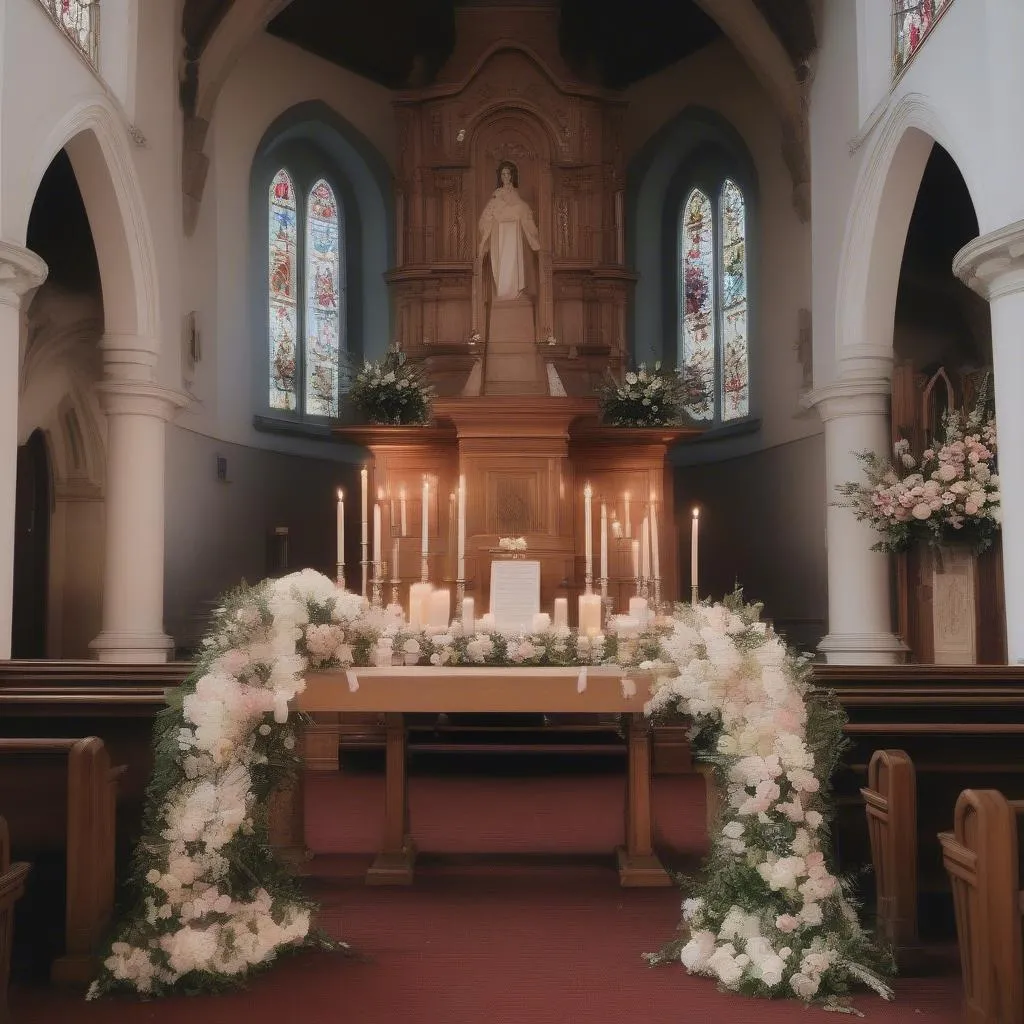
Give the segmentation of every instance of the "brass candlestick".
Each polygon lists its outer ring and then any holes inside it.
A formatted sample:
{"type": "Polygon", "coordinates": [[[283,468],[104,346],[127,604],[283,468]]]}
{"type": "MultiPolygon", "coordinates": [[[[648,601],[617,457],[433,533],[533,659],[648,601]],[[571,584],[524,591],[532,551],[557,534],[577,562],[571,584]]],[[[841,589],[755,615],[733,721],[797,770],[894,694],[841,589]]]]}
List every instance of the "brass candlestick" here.
{"type": "Polygon", "coordinates": [[[372,581],[371,604],[373,607],[379,609],[382,605],[382,589],[384,580],[386,576],[386,562],[382,561],[374,563],[374,575],[372,581]]]}

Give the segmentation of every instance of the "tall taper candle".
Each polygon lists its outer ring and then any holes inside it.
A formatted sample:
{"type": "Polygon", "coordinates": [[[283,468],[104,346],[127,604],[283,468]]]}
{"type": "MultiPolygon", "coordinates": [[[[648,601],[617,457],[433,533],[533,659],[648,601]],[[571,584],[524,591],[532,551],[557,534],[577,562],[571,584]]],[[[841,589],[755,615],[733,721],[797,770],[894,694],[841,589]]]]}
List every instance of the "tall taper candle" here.
{"type": "Polygon", "coordinates": [[[401,536],[404,537],[408,534],[407,517],[407,504],[406,491],[403,485],[400,490],[400,520],[401,536]]]}
{"type": "Polygon", "coordinates": [[[593,574],[592,527],[592,490],[588,481],[584,489],[584,509],[585,515],[584,520],[585,550],[585,572],[588,589],[592,581],[593,574]]]}
{"type": "Polygon", "coordinates": [[[652,493],[650,502],[652,569],[653,578],[660,579],[660,563],[659,540],[656,497],[652,493]]]}
{"type": "Polygon", "coordinates": [[[608,520],[607,505],[605,501],[601,501],[600,553],[600,577],[603,582],[603,585],[606,589],[608,574],[608,520]]]}
{"type": "Polygon", "coordinates": [[[458,531],[457,580],[465,580],[465,556],[466,534],[466,482],[465,475],[460,475],[459,479],[458,500],[458,531]]]}
{"type": "Polygon", "coordinates": [[[641,577],[644,579],[650,579],[650,533],[649,518],[645,516],[641,524],[640,550],[641,570],[641,577]]]}
{"type": "Polygon", "coordinates": [[[422,487],[422,514],[421,537],[421,555],[424,559],[428,556],[429,550],[428,532],[429,530],[429,483],[428,478],[424,475],[422,487]]]}
{"type": "Polygon", "coordinates": [[[369,557],[368,512],[368,469],[364,466],[360,469],[361,493],[361,537],[360,558],[362,582],[361,592],[364,597],[368,596],[368,568],[367,561],[369,557]]]}
{"type": "Polygon", "coordinates": [[[337,540],[337,556],[336,560],[339,565],[343,565],[345,561],[344,550],[344,494],[342,489],[338,489],[336,522],[337,540]]]}
{"type": "Polygon", "coordinates": [[[379,578],[380,572],[380,564],[382,560],[381,539],[382,541],[382,527],[381,508],[379,503],[375,503],[373,511],[373,551],[374,573],[375,578],[379,578]]]}
{"type": "Polygon", "coordinates": [[[630,494],[628,491],[624,493],[624,511],[625,533],[626,538],[632,538],[630,511],[630,494]]]}
{"type": "Polygon", "coordinates": [[[399,539],[396,536],[393,541],[392,552],[391,577],[394,580],[401,580],[399,569],[400,549],[399,539]]]}
{"type": "Polygon", "coordinates": [[[692,600],[696,601],[698,590],[699,579],[698,572],[698,557],[699,509],[695,507],[692,512],[691,553],[691,596],[692,600]]]}

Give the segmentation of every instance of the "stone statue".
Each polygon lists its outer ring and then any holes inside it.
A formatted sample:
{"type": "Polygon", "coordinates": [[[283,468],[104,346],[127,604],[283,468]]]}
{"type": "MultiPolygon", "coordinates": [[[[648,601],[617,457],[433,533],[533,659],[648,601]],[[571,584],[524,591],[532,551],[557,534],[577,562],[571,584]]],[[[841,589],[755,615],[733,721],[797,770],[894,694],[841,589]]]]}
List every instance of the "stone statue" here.
{"type": "Polygon", "coordinates": [[[518,168],[510,161],[502,161],[497,168],[497,186],[480,217],[478,254],[481,259],[489,252],[496,298],[500,300],[516,299],[523,291],[525,286],[523,237],[534,252],[540,249],[539,236],[531,209],[518,193],[518,168]]]}

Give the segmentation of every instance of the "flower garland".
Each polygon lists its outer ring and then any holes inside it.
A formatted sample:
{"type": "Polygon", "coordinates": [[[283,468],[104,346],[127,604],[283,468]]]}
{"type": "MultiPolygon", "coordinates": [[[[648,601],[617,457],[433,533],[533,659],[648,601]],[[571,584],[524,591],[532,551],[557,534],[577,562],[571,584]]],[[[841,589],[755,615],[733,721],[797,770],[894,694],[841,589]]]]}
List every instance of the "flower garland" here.
{"type": "Polygon", "coordinates": [[[817,1000],[837,1009],[855,981],[863,983],[888,1000],[893,994],[883,977],[887,966],[860,925],[840,879],[832,872],[826,854],[831,806],[826,794],[842,748],[843,711],[834,697],[811,687],[806,658],[794,656],[759,617],[759,607],[745,605],[737,592],[723,604],[678,607],[671,631],[662,638],[663,663],[647,711],[654,716],[675,710],[691,718],[694,747],[712,766],[723,803],[704,873],[683,905],[681,937],[648,959],[654,964],[677,958],[691,972],[716,978],[724,988],[750,995],[817,1000]]]}
{"type": "Polygon", "coordinates": [[[226,596],[193,673],[171,697],[155,728],[155,765],[128,887],[131,901],[89,996],[127,990],[147,995],[212,991],[237,983],[287,950],[326,942],[311,929],[312,904],[270,850],[266,814],[270,795],[300,768],[288,705],[304,688],[304,671],[405,661],[439,666],[480,665],[580,666],[606,664],[654,672],[656,680],[648,711],[656,715],[676,708],[693,718],[697,746],[708,752],[727,796],[727,819],[715,834],[707,873],[683,908],[692,936],[649,958],[653,963],[677,956],[693,972],[712,975],[727,987],[750,994],[834,1000],[856,979],[889,997],[873,950],[823,853],[829,809],[824,793],[841,748],[842,710],[810,689],[805,668],[736,596],[726,605],[680,607],[670,625],[593,637],[550,628],[526,634],[492,631],[463,636],[460,626],[416,632],[315,572],[307,570],[226,596]]]}

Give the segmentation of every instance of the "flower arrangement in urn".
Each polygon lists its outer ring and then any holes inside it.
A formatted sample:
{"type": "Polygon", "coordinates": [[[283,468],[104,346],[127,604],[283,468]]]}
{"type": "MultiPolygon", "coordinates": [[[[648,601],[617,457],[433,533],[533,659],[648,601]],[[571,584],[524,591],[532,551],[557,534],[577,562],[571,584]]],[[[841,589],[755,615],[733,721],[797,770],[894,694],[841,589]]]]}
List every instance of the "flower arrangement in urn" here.
{"type": "Polygon", "coordinates": [[[892,460],[883,459],[873,452],[856,453],[867,475],[867,483],[847,481],[835,488],[846,499],[835,504],[852,509],[857,519],[867,522],[883,536],[872,548],[883,551],[901,552],[920,540],[935,545],[966,542],[978,553],[990,547],[999,530],[1001,521],[1000,483],[996,468],[997,441],[995,420],[987,407],[987,382],[981,386],[973,411],[949,410],[943,414],[940,435],[918,455],[911,451],[911,442],[904,438],[894,442],[892,460]]]}
{"type": "Polygon", "coordinates": [[[637,368],[626,373],[621,381],[610,374],[608,382],[598,389],[602,421],[612,426],[631,427],[660,427],[678,424],[682,421],[685,398],[685,381],[678,371],[664,369],[658,361],[651,370],[643,363],[637,368]]]}
{"type": "Polygon", "coordinates": [[[522,552],[527,550],[527,540],[523,537],[503,537],[499,539],[498,546],[500,550],[512,552],[522,552]]]}
{"type": "Polygon", "coordinates": [[[407,362],[403,352],[391,350],[381,361],[366,361],[355,375],[349,394],[354,405],[371,423],[398,425],[424,425],[430,420],[433,392],[419,368],[407,362]]]}

